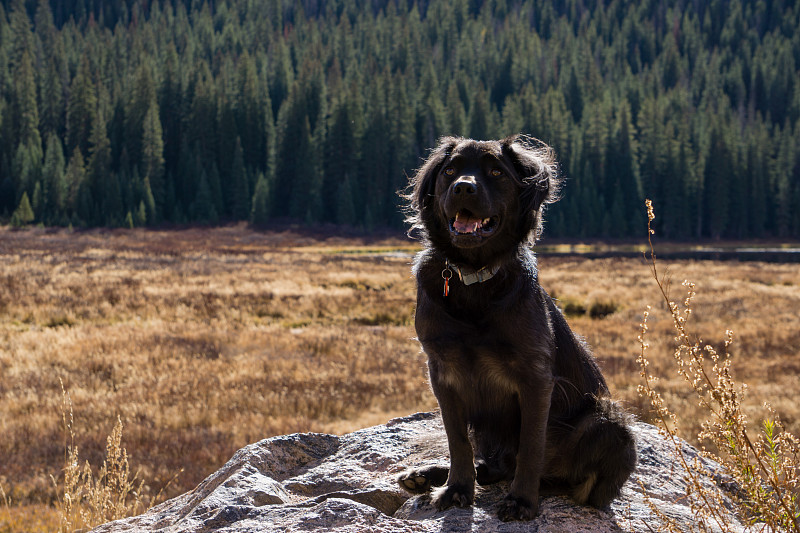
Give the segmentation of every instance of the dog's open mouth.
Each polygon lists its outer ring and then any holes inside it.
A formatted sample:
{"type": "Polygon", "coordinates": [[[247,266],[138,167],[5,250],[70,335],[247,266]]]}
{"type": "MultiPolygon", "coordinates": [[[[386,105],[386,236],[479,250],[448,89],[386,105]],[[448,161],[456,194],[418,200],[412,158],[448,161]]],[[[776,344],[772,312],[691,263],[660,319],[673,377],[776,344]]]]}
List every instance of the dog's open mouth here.
{"type": "Polygon", "coordinates": [[[457,235],[473,235],[482,236],[490,234],[498,227],[499,220],[499,216],[492,216],[484,218],[480,218],[468,210],[462,209],[457,212],[455,217],[450,220],[450,228],[451,232],[457,235]]]}

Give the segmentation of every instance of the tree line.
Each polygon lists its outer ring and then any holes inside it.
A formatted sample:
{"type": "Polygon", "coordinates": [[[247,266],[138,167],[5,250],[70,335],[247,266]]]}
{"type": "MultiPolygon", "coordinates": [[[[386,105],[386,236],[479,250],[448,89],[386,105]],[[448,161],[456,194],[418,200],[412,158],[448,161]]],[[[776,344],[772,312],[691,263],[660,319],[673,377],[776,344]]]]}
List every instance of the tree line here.
{"type": "Polygon", "coordinates": [[[790,237],[800,235],[800,31],[800,8],[795,2],[760,0],[347,0],[286,2],[281,0],[4,0],[0,2],[0,220],[17,225],[131,226],[248,221],[259,224],[290,220],[312,224],[329,222],[369,229],[404,225],[398,193],[440,135],[455,134],[486,139],[524,131],[555,147],[566,182],[563,199],[548,210],[546,235],[584,238],[640,235],[644,226],[643,198],[652,198],[659,212],[654,228],[663,236],[676,239],[790,237]]]}

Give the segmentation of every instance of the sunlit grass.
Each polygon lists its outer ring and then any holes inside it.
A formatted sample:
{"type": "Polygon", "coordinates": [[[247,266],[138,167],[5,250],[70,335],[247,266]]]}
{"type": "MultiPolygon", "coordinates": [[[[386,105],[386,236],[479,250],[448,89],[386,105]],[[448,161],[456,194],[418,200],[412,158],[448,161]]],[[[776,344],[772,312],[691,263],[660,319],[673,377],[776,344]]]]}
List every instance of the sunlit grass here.
{"type": "MultiPolygon", "coordinates": [[[[11,504],[0,508],[0,530],[22,510],[54,505],[57,496],[49,476],[63,472],[64,442],[61,421],[61,378],[73,401],[75,443],[92,466],[102,464],[108,437],[119,414],[131,467],[156,495],[182,467],[185,471],[166,489],[165,497],[185,492],[222,465],[237,448],[269,436],[299,431],[346,432],[437,405],[426,382],[425,359],[413,334],[415,286],[409,267],[416,245],[400,239],[366,243],[340,238],[321,240],[291,233],[257,233],[238,227],[176,231],[0,231],[0,431],[0,482],[11,504]]],[[[757,410],[766,398],[781,415],[788,429],[796,432],[800,423],[800,362],[800,294],[795,265],[675,261],[671,267],[704,288],[694,301],[694,325],[706,342],[724,342],[719,332],[730,328],[738,332],[734,350],[746,355],[736,369],[750,386],[743,410],[757,410]]],[[[653,302],[654,291],[645,259],[590,259],[571,257],[540,257],[541,282],[561,303],[579,311],[568,314],[572,327],[592,345],[615,395],[645,419],[652,420],[649,406],[638,396],[637,338],[642,309],[653,302]]],[[[683,380],[672,371],[672,323],[668,313],[653,313],[649,321],[651,370],[664,376],[659,383],[665,396],[684,421],[685,438],[697,434],[702,420],[697,402],[686,393],[683,380]]]]}

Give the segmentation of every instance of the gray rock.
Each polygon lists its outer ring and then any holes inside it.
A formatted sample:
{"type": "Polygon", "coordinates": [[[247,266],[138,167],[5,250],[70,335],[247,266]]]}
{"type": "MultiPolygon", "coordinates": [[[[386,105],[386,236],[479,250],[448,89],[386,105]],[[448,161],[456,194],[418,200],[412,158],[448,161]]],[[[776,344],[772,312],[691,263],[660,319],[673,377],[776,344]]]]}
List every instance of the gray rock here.
{"type": "MultiPolygon", "coordinates": [[[[652,425],[635,423],[640,465],[609,510],[581,507],[562,497],[548,497],[542,500],[540,516],[528,523],[504,523],[495,518],[496,508],[508,488],[504,483],[478,490],[474,506],[467,509],[452,508],[440,513],[432,506],[428,495],[412,496],[400,489],[394,478],[408,467],[429,463],[447,463],[447,447],[440,417],[435,413],[420,413],[339,437],[322,434],[297,434],[266,439],[239,450],[223,467],[190,492],[156,506],[143,515],[105,524],[93,530],[98,533],[146,531],[181,532],[321,531],[348,532],[539,532],[558,533],[641,531],[660,531],[661,523],[644,500],[645,489],[652,503],[690,532],[696,516],[685,500],[686,487],[668,443],[652,425]]],[[[682,442],[685,456],[701,461],[707,474],[701,479],[706,490],[722,494],[718,465],[700,457],[696,449],[682,442]]],[[[731,515],[727,531],[746,531],[731,515]]]]}

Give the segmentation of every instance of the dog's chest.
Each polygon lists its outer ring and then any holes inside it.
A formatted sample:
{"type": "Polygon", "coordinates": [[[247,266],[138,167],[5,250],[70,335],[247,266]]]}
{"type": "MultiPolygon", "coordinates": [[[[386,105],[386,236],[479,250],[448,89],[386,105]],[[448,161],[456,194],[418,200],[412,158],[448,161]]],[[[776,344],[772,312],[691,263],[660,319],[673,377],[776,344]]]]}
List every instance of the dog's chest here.
{"type": "Polygon", "coordinates": [[[514,283],[515,278],[506,276],[506,285],[499,285],[495,282],[466,286],[458,283],[446,297],[435,291],[435,278],[429,270],[421,276],[418,293],[418,301],[415,323],[418,338],[428,356],[431,380],[462,391],[483,390],[516,392],[535,376],[547,376],[551,371],[552,334],[547,312],[533,285],[514,283]]]}
{"type": "Polygon", "coordinates": [[[437,378],[443,383],[453,388],[469,395],[476,392],[491,393],[503,392],[507,394],[513,394],[517,392],[520,384],[517,376],[513,370],[514,365],[510,365],[495,353],[478,351],[472,351],[470,355],[441,361],[437,378]]]}
{"type": "Polygon", "coordinates": [[[494,392],[502,391],[513,394],[519,390],[521,383],[531,369],[542,366],[531,347],[533,343],[525,327],[513,328],[508,324],[484,317],[473,321],[454,320],[442,315],[434,326],[418,328],[419,337],[429,360],[430,378],[452,388],[466,392],[487,390],[494,392]]]}

